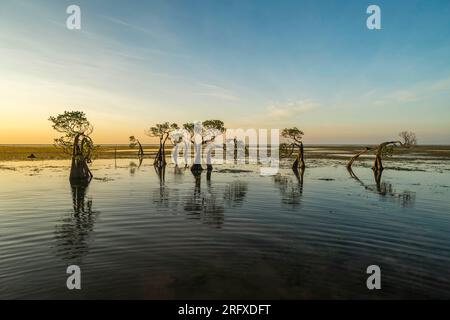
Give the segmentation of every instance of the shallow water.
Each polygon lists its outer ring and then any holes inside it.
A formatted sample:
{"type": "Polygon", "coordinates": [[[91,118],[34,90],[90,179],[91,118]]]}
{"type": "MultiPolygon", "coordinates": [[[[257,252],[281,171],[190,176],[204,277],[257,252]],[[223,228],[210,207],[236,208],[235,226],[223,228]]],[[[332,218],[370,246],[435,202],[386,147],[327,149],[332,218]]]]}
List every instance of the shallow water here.
{"type": "Polygon", "coordinates": [[[297,178],[290,169],[281,169],[278,176],[260,176],[257,167],[217,166],[209,179],[205,171],[198,180],[188,170],[175,172],[173,167],[167,167],[164,182],[146,159],[140,168],[134,160],[121,159],[116,165],[113,160],[94,161],[93,172],[96,178],[87,186],[71,186],[67,180],[69,161],[18,162],[1,163],[0,176],[0,298],[301,298],[450,298],[450,172],[446,170],[405,171],[387,170],[376,180],[370,168],[356,167],[352,175],[338,162],[317,162],[297,178]],[[66,289],[66,267],[72,264],[80,265],[82,272],[82,291],[66,289]],[[369,291],[366,286],[366,267],[373,264],[380,265],[382,273],[382,290],[369,291]]]}

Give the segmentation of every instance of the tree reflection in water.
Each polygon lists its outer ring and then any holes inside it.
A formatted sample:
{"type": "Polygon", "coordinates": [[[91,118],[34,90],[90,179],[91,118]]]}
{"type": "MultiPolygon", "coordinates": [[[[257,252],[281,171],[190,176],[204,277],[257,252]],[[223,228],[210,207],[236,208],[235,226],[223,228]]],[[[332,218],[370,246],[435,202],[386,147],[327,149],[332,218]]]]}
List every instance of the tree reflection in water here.
{"type": "Polygon", "coordinates": [[[168,208],[170,205],[170,199],[169,195],[170,195],[169,191],[165,184],[165,173],[166,167],[164,166],[154,166],[155,171],[158,177],[159,184],[159,188],[156,191],[157,195],[153,196],[153,200],[155,204],[156,204],[160,207],[168,208]]]}
{"type": "Polygon", "coordinates": [[[207,171],[207,190],[203,193],[201,187],[201,172],[193,172],[195,183],[194,192],[192,197],[188,197],[184,206],[184,210],[189,213],[190,217],[193,218],[200,219],[203,223],[220,229],[224,221],[224,207],[211,185],[211,171],[207,171]]]}
{"type": "Polygon", "coordinates": [[[173,182],[183,183],[183,177],[186,172],[192,173],[194,180],[194,188],[183,189],[188,193],[180,200],[180,189],[175,188],[169,189],[165,184],[165,167],[154,166],[157,174],[159,183],[159,188],[153,194],[152,198],[154,203],[161,209],[170,209],[170,212],[178,212],[180,204],[191,219],[197,219],[206,224],[218,228],[220,228],[224,222],[224,217],[225,209],[241,206],[246,196],[248,189],[248,184],[239,180],[230,182],[224,186],[219,184],[214,186],[212,177],[213,171],[194,172],[175,166],[173,174],[173,182]],[[202,187],[202,180],[206,178],[206,188],[202,187]]]}
{"type": "Polygon", "coordinates": [[[137,165],[134,161],[132,161],[129,164],[130,175],[132,176],[135,175],[136,171],[137,170],[141,167],[143,160],[142,156],[138,158],[139,161],[137,165]]]}
{"type": "Polygon", "coordinates": [[[303,186],[304,170],[297,170],[299,169],[293,171],[295,177],[295,181],[291,176],[285,176],[278,174],[274,176],[274,182],[278,187],[281,193],[282,197],[282,203],[293,207],[294,208],[299,207],[301,203],[301,197],[303,193],[303,186]]]}
{"type": "Polygon", "coordinates": [[[226,205],[230,207],[238,207],[242,205],[246,196],[248,189],[248,183],[243,181],[237,180],[236,180],[227,185],[224,193],[224,197],[223,197],[226,205]]]}
{"type": "Polygon", "coordinates": [[[367,185],[360,179],[358,177],[351,168],[347,168],[348,171],[351,177],[367,190],[378,194],[384,199],[390,199],[394,200],[399,201],[402,207],[413,207],[415,200],[415,193],[410,191],[406,190],[402,192],[396,192],[392,184],[386,181],[382,181],[382,175],[383,171],[377,170],[373,170],[375,185],[367,185]]]}
{"type": "Polygon", "coordinates": [[[92,199],[85,200],[89,182],[78,182],[76,183],[71,183],[71,187],[73,206],[73,212],[71,212],[69,216],[62,219],[62,223],[55,226],[55,235],[57,255],[61,256],[65,259],[78,259],[85,255],[89,250],[89,245],[91,234],[93,230],[97,214],[97,213],[92,210],[92,199]]]}

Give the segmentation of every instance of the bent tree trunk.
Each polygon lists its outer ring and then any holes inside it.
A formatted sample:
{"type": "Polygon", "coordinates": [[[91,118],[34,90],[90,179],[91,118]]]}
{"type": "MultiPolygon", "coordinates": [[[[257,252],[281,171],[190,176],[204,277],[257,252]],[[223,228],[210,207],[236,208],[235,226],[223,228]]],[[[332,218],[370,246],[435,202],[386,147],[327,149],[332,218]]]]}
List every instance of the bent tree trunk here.
{"type": "Polygon", "coordinates": [[[402,145],[402,142],[398,141],[387,141],[389,142],[384,142],[380,144],[377,148],[376,157],[372,169],[376,171],[380,171],[384,170],[384,168],[382,162],[382,158],[384,149],[388,146],[392,144],[394,144],[392,145],[398,144],[402,145]]]}
{"type": "Polygon", "coordinates": [[[347,168],[350,169],[354,162],[355,161],[362,155],[372,150],[374,148],[364,147],[366,148],[351,158],[347,164],[347,168]]]}
{"type": "Polygon", "coordinates": [[[139,149],[138,156],[139,158],[143,158],[144,156],[144,152],[141,144],[138,139],[137,141],[139,149]]]}
{"type": "Polygon", "coordinates": [[[294,170],[298,170],[299,167],[302,170],[304,170],[306,166],[305,167],[304,156],[304,150],[303,143],[298,144],[300,145],[296,145],[299,149],[296,159],[293,164],[292,169],[294,170]]]}

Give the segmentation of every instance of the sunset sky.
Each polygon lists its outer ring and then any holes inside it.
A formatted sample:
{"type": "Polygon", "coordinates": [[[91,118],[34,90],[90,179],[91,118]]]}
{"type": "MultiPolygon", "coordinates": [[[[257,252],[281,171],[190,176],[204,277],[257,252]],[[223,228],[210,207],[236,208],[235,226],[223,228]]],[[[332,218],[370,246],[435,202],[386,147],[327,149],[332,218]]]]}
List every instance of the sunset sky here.
{"type": "Polygon", "coordinates": [[[69,110],[83,110],[95,127],[94,138],[97,143],[127,143],[129,135],[144,137],[144,130],[157,122],[168,121],[181,123],[209,119],[222,119],[229,128],[279,128],[297,126],[305,131],[304,143],[372,143],[395,137],[401,130],[414,130],[422,144],[450,144],[450,1],[444,1],[260,1],[254,0],[112,1],[0,0],[0,144],[29,143],[50,143],[57,134],[51,128],[48,117],[69,110]],[[366,7],[371,4],[380,5],[382,15],[382,30],[368,30],[366,26],[366,7]],[[76,4],[81,7],[81,30],[66,29],[67,5],[76,4]]]}

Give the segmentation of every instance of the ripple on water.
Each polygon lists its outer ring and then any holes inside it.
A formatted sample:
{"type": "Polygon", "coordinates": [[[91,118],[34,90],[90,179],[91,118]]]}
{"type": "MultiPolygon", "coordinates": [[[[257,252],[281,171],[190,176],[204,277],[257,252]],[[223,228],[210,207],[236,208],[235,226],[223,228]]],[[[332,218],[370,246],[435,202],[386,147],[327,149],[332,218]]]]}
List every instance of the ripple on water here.
{"type": "Polygon", "coordinates": [[[383,277],[383,289],[375,298],[450,298],[450,284],[447,276],[450,265],[450,207],[449,188],[435,188],[447,183],[450,173],[386,171],[378,182],[369,168],[357,168],[353,177],[341,166],[321,166],[308,169],[302,178],[283,168],[275,177],[260,176],[258,169],[238,166],[218,167],[208,180],[205,172],[198,180],[188,170],[179,172],[168,166],[163,182],[150,165],[130,169],[130,159],[121,159],[116,167],[107,160],[95,161],[95,174],[102,180],[93,180],[88,187],[71,188],[67,180],[64,161],[50,163],[39,172],[39,176],[29,176],[26,168],[1,171],[0,214],[0,264],[0,298],[373,298],[365,287],[366,267],[371,264],[381,265],[383,277]],[[64,289],[66,266],[73,263],[79,264],[83,271],[83,291],[71,294],[64,289]]]}

